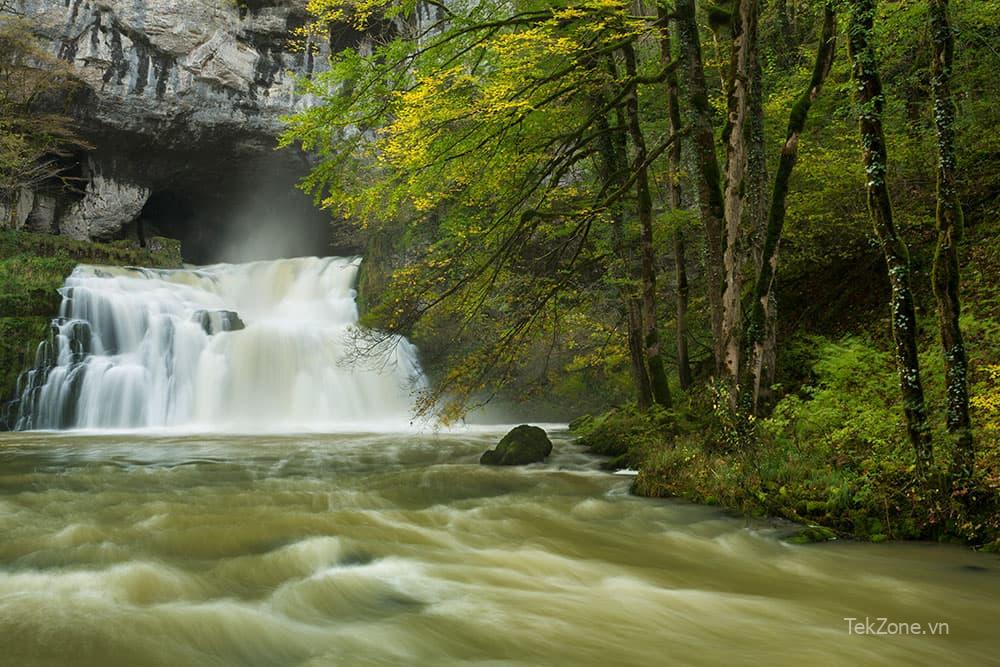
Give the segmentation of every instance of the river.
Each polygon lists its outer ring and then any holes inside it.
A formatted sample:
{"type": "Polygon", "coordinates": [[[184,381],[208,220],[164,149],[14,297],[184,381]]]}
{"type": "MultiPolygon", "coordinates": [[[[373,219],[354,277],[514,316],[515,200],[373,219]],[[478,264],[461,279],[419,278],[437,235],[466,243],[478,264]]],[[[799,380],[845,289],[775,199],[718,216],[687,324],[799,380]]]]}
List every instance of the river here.
{"type": "Polygon", "coordinates": [[[1000,651],[1000,562],[996,557],[944,545],[835,543],[797,547],[779,540],[783,528],[749,523],[712,508],[628,496],[628,479],[607,474],[563,434],[556,434],[554,455],[545,464],[513,469],[478,466],[477,458],[500,434],[475,430],[462,433],[293,435],[10,433],[0,439],[0,665],[61,666],[598,665],[995,665],[1000,651]],[[923,635],[862,634],[843,619],[854,617],[876,632],[918,622],[923,635]]]}

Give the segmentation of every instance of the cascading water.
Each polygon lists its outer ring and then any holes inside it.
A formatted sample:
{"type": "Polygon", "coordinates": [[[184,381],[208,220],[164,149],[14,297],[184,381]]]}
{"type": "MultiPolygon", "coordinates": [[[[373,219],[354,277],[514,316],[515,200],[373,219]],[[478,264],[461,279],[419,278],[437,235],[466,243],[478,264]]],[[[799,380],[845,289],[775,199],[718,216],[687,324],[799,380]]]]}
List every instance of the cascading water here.
{"type": "Polygon", "coordinates": [[[298,258],[233,265],[223,264],[180,270],[78,266],[60,291],[64,299],[50,340],[40,344],[34,368],[21,376],[14,429],[189,427],[208,430],[317,430],[363,424],[366,429],[407,425],[414,392],[425,383],[413,345],[401,337],[384,337],[371,352],[371,342],[357,323],[354,286],[360,258],[298,258]]]}

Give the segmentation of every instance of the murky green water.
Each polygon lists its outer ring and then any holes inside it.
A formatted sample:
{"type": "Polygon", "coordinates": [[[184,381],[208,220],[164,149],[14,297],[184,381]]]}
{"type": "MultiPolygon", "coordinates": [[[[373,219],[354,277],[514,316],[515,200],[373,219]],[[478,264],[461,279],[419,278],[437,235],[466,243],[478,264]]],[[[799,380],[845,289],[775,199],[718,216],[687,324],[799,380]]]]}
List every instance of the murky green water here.
{"type": "Polygon", "coordinates": [[[1000,655],[1000,558],[942,546],[838,544],[800,547],[779,542],[773,529],[753,529],[712,509],[627,496],[628,480],[597,471],[595,463],[563,439],[548,464],[521,469],[493,469],[475,465],[479,454],[496,440],[496,434],[402,436],[396,435],[243,437],[5,434],[0,442],[0,664],[13,666],[302,665],[905,665],[996,664],[1000,655]],[[849,633],[845,616],[901,623],[948,623],[948,635],[864,636],[849,633]]]}

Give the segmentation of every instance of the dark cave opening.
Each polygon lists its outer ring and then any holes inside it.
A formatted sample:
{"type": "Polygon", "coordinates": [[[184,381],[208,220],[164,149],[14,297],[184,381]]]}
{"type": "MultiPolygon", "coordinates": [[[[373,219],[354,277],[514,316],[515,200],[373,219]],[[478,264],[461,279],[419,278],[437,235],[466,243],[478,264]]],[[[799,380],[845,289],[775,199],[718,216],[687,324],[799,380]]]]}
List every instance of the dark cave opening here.
{"type": "Polygon", "coordinates": [[[328,215],[314,208],[308,198],[293,189],[291,183],[287,190],[271,186],[222,189],[212,192],[174,188],[154,191],[147,201],[139,217],[130,227],[129,236],[144,238],[158,235],[180,240],[184,261],[194,264],[247,261],[311,255],[354,254],[356,248],[332,247],[332,223],[328,215]]]}
{"type": "Polygon", "coordinates": [[[312,197],[297,187],[312,165],[306,155],[294,149],[274,150],[274,139],[261,135],[219,132],[197,144],[172,135],[157,138],[105,129],[88,136],[98,148],[87,156],[89,170],[109,178],[141,186],[150,193],[139,215],[122,230],[121,235],[132,240],[162,236],[179,240],[184,261],[191,264],[231,263],[302,256],[358,255],[363,249],[358,232],[315,206],[312,197]]]}
{"type": "Polygon", "coordinates": [[[353,255],[362,250],[353,235],[334,225],[329,214],[316,208],[310,198],[295,186],[303,174],[274,159],[239,162],[227,173],[206,174],[197,169],[189,169],[161,180],[161,187],[154,187],[138,218],[129,225],[126,234],[129,238],[147,239],[153,236],[163,236],[180,240],[184,261],[193,264],[248,261],[300,256],[353,255]],[[338,231],[340,242],[333,241],[338,231]]]}

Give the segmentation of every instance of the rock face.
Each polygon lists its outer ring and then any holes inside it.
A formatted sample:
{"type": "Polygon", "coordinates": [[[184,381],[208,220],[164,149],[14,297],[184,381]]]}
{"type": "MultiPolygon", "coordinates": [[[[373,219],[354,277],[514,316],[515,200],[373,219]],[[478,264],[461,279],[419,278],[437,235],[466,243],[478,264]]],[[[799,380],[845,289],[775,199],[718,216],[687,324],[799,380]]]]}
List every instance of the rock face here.
{"type": "Polygon", "coordinates": [[[127,224],[138,217],[150,194],[149,189],[140,185],[109,179],[98,173],[92,176],[87,185],[82,199],[68,207],[60,225],[60,233],[77,240],[103,240],[113,238],[121,229],[123,224],[127,224]]]}
{"type": "Polygon", "coordinates": [[[221,332],[236,331],[245,329],[245,324],[236,312],[225,310],[198,310],[192,316],[192,320],[200,324],[204,332],[208,335],[214,335],[221,332]]]}
{"type": "Polygon", "coordinates": [[[274,135],[281,116],[311,104],[309,99],[295,94],[295,77],[325,66],[330,46],[326,40],[313,40],[301,50],[289,47],[293,31],[306,23],[305,0],[272,0],[247,3],[225,0],[22,0],[14,4],[62,59],[71,62],[94,95],[84,112],[89,120],[141,134],[164,134],[167,141],[189,141],[220,128],[274,135]]]}
{"type": "Polygon", "coordinates": [[[511,430],[498,444],[495,449],[486,451],[480,459],[480,463],[486,465],[522,465],[544,461],[552,451],[552,444],[544,430],[538,427],[527,425],[520,425],[511,430]]]}
{"type": "MultiPolygon", "coordinates": [[[[326,69],[331,49],[367,48],[367,37],[346,27],[333,29],[321,38],[299,38],[296,31],[307,23],[306,0],[14,0],[14,10],[26,18],[53,54],[72,64],[85,85],[71,108],[83,137],[95,147],[65,161],[77,191],[25,191],[14,206],[0,211],[0,219],[15,227],[93,240],[160,234],[182,240],[187,258],[189,242],[200,249],[219,247],[245,236],[248,230],[306,220],[304,229],[286,231],[286,237],[310,237],[310,245],[292,250],[296,254],[329,254],[329,216],[315,212],[308,197],[293,188],[309,169],[309,159],[293,150],[274,152],[282,117],[312,105],[314,100],[296,93],[296,79],[326,69]],[[264,193],[268,220],[252,219],[263,207],[247,203],[247,193],[264,193]]],[[[196,252],[189,261],[218,261],[218,257],[196,252]]]]}

